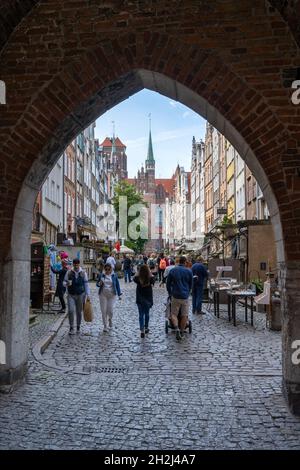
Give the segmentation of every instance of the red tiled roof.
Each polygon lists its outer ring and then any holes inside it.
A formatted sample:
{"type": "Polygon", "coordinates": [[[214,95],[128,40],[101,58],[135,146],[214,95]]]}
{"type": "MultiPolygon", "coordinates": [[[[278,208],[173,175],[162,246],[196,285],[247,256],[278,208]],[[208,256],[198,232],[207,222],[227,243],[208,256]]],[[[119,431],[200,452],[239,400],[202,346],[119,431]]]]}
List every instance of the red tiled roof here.
{"type": "MultiPolygon", "coordinates": [[[[102,143],[101,142],[100,146],[107,147],[112,147],[112,142],[110,138],[108,137],[106,137],[102,143]]],[[[126,147],[121,141],[118,136],[115,140],[115,146],[119,148],[126,148],[126,147]]]]}
{"type": "Polygon", "coordinates": [[[174,179],[172,178],[168,178],[170,179],[155,179],[155,182],[156,186],[161,185],[162,185],[167,193],[169,193],[169,195],[173,194],[174,188],[174,179]]]}
{"type": "Polygon", "coordinates": [[[112,147],[112,144],[109,138],[107,136],[104,141],[100,144],[100,146],[107,147],[112,147]]]}
{"type": "Polygon", "coordinates": [[[116,147],[122,147],[126,148],[126,147],[120,140],[118,136],[115,140],[115,143],[116,147]]]}

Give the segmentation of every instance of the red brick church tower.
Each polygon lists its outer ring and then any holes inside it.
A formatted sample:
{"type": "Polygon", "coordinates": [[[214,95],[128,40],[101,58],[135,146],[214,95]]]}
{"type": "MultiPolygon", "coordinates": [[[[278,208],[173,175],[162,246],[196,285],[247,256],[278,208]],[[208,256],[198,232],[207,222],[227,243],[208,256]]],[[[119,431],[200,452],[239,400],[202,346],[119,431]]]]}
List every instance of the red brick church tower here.
{"type": "Polygon", "coordinates": [[[145,168],[143,165],[136,175],[138,176],[133,179],[127,179],[128,182],[136,187],[137,191],[141,193],[145,201],[149,204],[148,215],[148,233],[149,239],[145,246],[145,253],[150,253],[153,251],[159,251],[163,249],[164,243],[162,237],[162,226],[163,222],[161,205],[163,209],[166,198],[171,196],[173,194],[174,186],[174,179],[155,179],[155,163],[152,140],[151,129],[151,121],[150,124],[147,157],[145,163],[145,168]],[[155,232],[155,238],[151,239],[151,227],[155,232]],[[151,204],[156,204],[156,211],[151,210],[151,204]],[[155,220],[150,219],[152,214],[155,220]]]}

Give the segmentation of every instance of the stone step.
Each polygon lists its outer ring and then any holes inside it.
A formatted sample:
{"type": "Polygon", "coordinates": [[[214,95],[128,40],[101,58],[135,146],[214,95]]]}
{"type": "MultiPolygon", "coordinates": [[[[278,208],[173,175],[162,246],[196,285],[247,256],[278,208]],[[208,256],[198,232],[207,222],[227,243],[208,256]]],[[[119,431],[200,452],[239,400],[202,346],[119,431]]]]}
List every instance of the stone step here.
{"type": "Polygon", "coordinates": [[[31,326],[37,323],[38,323],[38,315],[36,314],[30,314],[29,317],[29,325],[31,326]]]}

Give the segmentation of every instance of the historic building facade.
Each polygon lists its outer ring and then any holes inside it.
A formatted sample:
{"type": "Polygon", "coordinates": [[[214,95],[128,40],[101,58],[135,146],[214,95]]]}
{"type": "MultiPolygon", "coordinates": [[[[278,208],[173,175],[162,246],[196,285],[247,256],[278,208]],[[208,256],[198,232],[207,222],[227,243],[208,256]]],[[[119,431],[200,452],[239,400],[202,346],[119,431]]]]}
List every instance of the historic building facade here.
{"type": "Polygon", "coordinates": [[[134,185],[138,192],[142,194],[144,199],[148,204],[148,241],[145,246],[145,251],[149,253],[154,250],[158,251],[164,248],[166,236],[165,237],[166,203],[167,199],[172,199],[172,195],[174,188],[174,179],[156,179],[155,174],[155,163],[152,140],[151,129],[149,132],[148,148],[147,157],[145,163],[137,173],[136,177],[131,179],[127,178],[127,180],[130,184],[134,185]]]}

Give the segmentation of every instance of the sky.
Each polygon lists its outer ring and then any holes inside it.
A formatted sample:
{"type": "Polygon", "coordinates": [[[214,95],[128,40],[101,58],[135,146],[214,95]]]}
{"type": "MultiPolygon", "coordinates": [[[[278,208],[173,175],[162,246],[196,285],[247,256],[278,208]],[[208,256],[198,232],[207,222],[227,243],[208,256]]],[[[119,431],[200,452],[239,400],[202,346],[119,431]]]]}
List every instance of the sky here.
{"type": "Polygon", "coordinates": [[[197,141],[205,137],[205,120],[189,108],[158,93],[147,90],[142,90],[105,113],[96,122],[95,136],[102,142],[105,138],[113,136],[113,120],[115,124],[115,133],[126,146],[128,174],[131,178],[136,176],[137,171],[145,161],[147,156],[149,129],[149,113],[151,113],[151,128],[154,156],[156,163],[156,178],[170,178],[173,174],[178,163],[184,167],[186,171],[190,171],[191,162],[192,140],[194,135],[197,141]]]}

